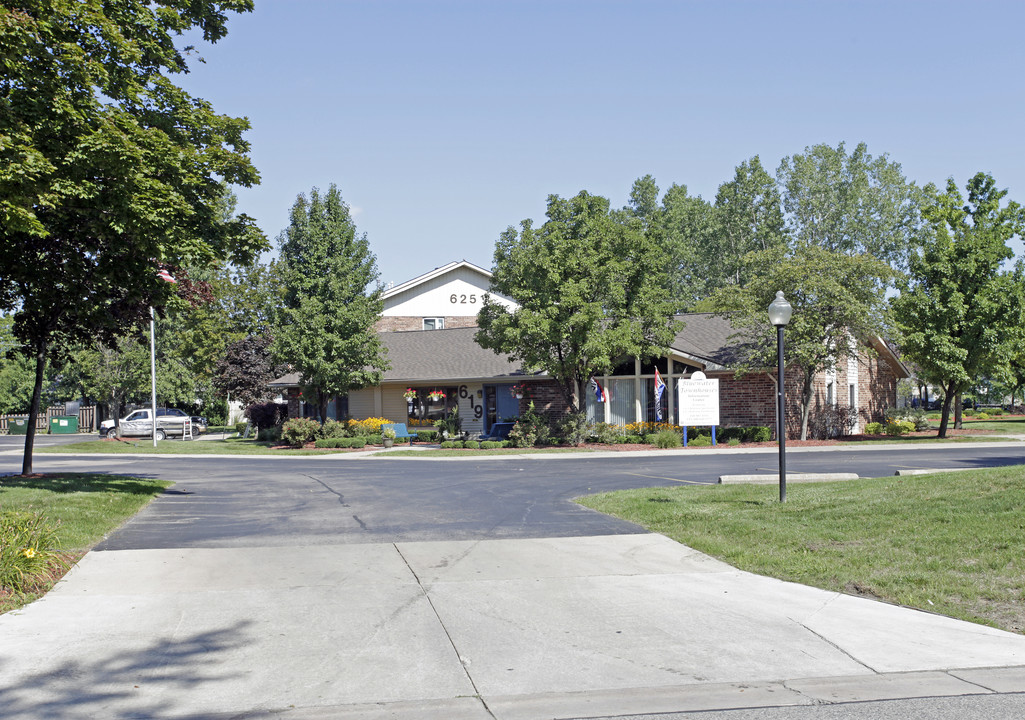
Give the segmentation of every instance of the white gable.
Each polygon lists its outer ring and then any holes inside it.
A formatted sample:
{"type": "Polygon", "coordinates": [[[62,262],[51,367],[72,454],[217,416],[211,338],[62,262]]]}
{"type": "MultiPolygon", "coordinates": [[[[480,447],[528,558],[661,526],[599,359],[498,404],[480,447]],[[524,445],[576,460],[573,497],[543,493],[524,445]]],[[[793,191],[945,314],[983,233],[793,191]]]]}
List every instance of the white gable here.
{"type": "MultiPolygon", "coordinates": [[[[449,264],[390,289],[383,294],[384,305],[383,316],[417,316],[424,317],[475,316],[482,307],[483,295],[489,292],[491,273],[470,263],[463,261],[449,264]]],[[[491,292],[492,300],[511,308],[515,308],[516,302],[491,292]]]]}

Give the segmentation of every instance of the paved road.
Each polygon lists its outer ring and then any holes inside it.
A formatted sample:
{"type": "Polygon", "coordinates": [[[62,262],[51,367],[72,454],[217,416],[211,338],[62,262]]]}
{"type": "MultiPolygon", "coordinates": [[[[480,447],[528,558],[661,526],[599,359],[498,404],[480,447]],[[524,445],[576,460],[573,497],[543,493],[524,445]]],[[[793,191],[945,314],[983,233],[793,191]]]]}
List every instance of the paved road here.
{"type": "MultiPolygon", "coordinates": [[[[170,479],[177,484],[100,549],[275,545],[580,536],[637,533],[637,526],[594,513],[570,501],[577,496],[615,489],[716,482],[720,475],[777,472],[775,452],[722,452],[695,451],[685,454],[626,453],[600,457],[574,456],[492,457],[455,461],[338,457],[249,458],[84,456],[62,457],[40,454],[35,457],[35,470],[91,470],[170,479]]],[[[797,449],[787,454],[789,472],[854,472],[864,477],[893,475],[897,469],[981,467],[1022,463],[1025,444],[985,447],[968,444],[915,450],[841,450],[797,449]]],[[[0,472],[17,472],[21,462],[13,455],[0,455],[0,472]]]]}

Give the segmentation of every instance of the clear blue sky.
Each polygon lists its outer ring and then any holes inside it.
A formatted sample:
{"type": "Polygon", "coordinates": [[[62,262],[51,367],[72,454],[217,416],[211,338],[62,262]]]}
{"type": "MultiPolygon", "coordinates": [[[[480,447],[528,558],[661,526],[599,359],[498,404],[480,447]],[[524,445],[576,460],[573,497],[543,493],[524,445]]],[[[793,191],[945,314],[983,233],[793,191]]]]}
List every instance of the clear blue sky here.
{"type": "Polygon", "coordinates": [[[989,171],[1012,198],[1025,204],[1025,42],[1025,2],[1013,2],[676,1],[530,0],[474,1],[257,0],[255,13],[232,17],[225,40],[198,48],[207,63],[196,63],[182,84],[223,113],[249,117],[253,159],[263,178],[260,187],[238,190],[240,210],[253,216],[272,240],[281,232],[296,194],[336,183],[378,258],[382,281],[397,283],[460,258],[490,269],[495,241],[502,230],[528,217],[542,222],[548,194],[571,196],[584,189],[624,206],[633,180],[650,172],[663,190],[675,182],[710,200],[739,163],[757,154],[773,173],[782,159],[811,145],[866,142],[872,155],[886,154],[920,185],[953,177],[961,187],[975,171],[989,171]]]}

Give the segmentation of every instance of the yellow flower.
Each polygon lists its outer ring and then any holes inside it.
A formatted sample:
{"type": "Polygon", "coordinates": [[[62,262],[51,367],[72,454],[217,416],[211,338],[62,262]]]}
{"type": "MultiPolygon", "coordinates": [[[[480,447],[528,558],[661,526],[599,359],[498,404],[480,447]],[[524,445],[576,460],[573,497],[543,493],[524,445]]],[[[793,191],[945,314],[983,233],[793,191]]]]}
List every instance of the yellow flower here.
{"type": "Polygon", "coordinates": [[[30,547],[23,550],[21,554],[25,557],[29,559],[34,558],[37,553],[35,549],[30,547]]]}

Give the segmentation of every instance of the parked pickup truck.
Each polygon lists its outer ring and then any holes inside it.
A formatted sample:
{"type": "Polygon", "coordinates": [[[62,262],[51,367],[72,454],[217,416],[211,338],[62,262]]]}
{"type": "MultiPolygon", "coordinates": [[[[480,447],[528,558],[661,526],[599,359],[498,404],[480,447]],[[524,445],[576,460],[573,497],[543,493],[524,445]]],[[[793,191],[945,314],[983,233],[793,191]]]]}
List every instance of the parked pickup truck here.
{"type": "MultiPolygon", "coordinates": [[[[116,423],[112,420],[103,421],[100,425],[100,436],[113,438],[120,437],[147,437],[152,435],[152,421],[149,408],[145,408],[134,411],[116,423]]],[[[191,418],[181,410],[158,408],[156,412],[157,425],[156,434],[158,440],[163,440],[169,437],[193,438],[193,432],[191,418]]]]}

